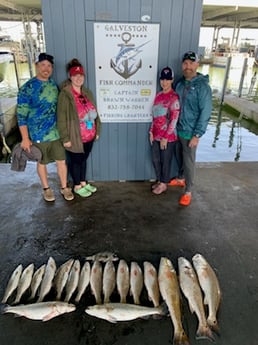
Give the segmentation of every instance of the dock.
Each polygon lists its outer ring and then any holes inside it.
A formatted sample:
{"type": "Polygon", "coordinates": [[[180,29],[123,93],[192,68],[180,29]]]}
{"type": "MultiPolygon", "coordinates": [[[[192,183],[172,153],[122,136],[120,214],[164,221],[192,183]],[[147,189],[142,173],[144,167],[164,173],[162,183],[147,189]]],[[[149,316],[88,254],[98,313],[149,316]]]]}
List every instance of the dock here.
{"type": "Polygon", "coordinates": [[[258,124],[258,103],[253,102],[246,99],[231,95],[225,95],[224,98],[224,103],[233,109],[239,112],[241,118],[245,118],[253,121],[258,124]]]}
{"type": "Polygon", "coordinates": [[[17,98],[15,97],[8,98],[6,97],[2,97],[0,101],[0,131],[2,135],[6,137],[16,126],[17,124],[16,112],[17,98]]]}

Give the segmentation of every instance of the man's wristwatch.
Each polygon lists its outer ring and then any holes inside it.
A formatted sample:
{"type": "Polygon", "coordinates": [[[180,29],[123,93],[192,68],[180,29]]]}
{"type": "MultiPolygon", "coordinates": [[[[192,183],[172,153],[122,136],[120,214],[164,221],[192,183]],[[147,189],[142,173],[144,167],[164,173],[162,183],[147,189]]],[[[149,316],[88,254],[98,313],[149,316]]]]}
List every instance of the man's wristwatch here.
{"type": "Polygon", "coordinates": [[[199,138],[200,138],[200,135],[198,134],[194,134],[194,137],[199,138]]]}

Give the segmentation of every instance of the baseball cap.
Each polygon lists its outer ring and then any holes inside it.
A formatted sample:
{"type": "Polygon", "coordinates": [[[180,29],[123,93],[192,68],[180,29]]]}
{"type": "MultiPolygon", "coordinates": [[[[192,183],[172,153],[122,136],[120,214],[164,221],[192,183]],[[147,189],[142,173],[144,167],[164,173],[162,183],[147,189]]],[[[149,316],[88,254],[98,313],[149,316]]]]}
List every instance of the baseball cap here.
{"type": "Polygon", "coordinates": [[[70,77],[78,74],[85,75],[85,74],[84,70],[82,66],[76,66],[72,67],[69,71],[69,73],[70,77]]]}
{"type": "Polygon", "coordinates": [[[182,61],[183,62],[188,59],[194,62],[198,62],[199,60],[198,56],[195,52],[191,51],[186,52],[183,56],[182,61]]]}
{"type": "Polygon", "coordinates": [[[40,53],[37,58],[36,61],[36,63],[46,60],[50,62],[53,66],[54,62],[54,58],[53,56],[46,53],[40,53]]]}
{"type": "Polygon", "coordinates": [[[162,80],[166,79],[167,80],[172,80],[174,78],[174,74],[173,70],[169,67],[168,66],[164,68],[163,68],[160,75],[160,79],[162,80]]]}

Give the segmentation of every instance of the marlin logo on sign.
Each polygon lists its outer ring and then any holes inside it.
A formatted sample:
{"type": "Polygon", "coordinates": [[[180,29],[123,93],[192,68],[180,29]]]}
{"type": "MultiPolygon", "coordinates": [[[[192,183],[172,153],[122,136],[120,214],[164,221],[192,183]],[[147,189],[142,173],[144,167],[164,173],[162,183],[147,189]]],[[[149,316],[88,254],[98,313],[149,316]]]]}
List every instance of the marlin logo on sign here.
{"type": "Polygon", "coordinates": [[[148,41],[136,47],[135,44],[131,44],[127,43],[131,40],[131,34],[127,32],[122,34],[122,39],[124,43],[118,44],[120,49],[117,55],[109,61],[112,69],[113,68],[115,72],[125,79],[127,79],[131,76],[135,74],[142,66],[142,60],[136,60],[136,57],[142,52],[141,48],[151,41],[148,41]]]}

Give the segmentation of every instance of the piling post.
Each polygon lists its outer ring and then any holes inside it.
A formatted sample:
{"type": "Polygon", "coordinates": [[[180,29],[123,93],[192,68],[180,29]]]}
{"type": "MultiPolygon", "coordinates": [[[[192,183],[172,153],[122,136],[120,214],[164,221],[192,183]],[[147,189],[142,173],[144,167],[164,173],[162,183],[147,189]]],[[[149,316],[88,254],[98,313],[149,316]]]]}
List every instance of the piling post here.
{"type": "Polygon", "coordinates": [[[231,65],[232,58],[230,55],[227,59],[227,62],[225,71],[225,75],[223,85],[221,99],[221,103],[222,105],[224,101],[224,97],[226,89],[228,79],[231,65]]]}
{"type": "Polygon", "coordinates": [[[244,61],[241,75],[238,91],[238,97],[241,97],[242,96],[242,92],[244,79],[246,73],[247,67],[248,58],[245,58],[244,61]]]}

